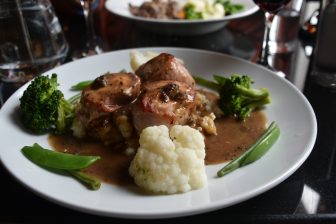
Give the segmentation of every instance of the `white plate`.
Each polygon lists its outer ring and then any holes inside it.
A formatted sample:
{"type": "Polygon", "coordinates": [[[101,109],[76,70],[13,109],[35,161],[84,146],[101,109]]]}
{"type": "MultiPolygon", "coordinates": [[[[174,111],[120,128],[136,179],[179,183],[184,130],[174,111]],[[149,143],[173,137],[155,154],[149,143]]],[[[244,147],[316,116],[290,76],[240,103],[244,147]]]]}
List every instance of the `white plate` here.
{"type": "MultiPolygon", "coordinates": [[[[268,87],[271,93],[272,103],[264,109],[269,121],[276,121],[280,126],[281,134],[279,139],[266,155],[256,162],[240,169],[222,178],[216,178],[216,171],[221,168],[224,164],[207,166],[206,170],[208,177],[208,187],[183,194],[169,195],[144,195],[137,192],[136,187],[128,188],[106,184],[102,184],[101,190],[95,191],[88,190],[71,177],[63,176],[50,172],[35,165],[22,155],[20,149],[26,145],[31,145],[36,142],[48,148],[47,135],[37,136],[26,133],[21,127],[18,114],[19,100],[28,83],[11,96],[0,111],[0,130],[1,142],[0,157],[3,164],[17,180],[34,192],[47,199],[67,207],[85,212],[107,216],[131,218],[158,218],[183,216],[201,213],[222,208],[244,201],[270,189],[281,182],[293,173],[306,160],[312,149],[316,138],[317,128],[314,112],[305,97],[288,81],[261,67],[249,62],[222,54],[206,51],[177,48],[146,48],[141,50],[160,52],[168,52],[184,60],[187,68],[194,74],[201,74],[209,78],[214,74],[225,74],[238,73],[250,75],[255,81],[254,87],[268,87]]],[[[129,63],[129,50],[121,50],[90,57],[69,63],[51,70],[47,74],[57,73],[61,89],[67,98],[75,94],[69,90],[72,85],[84,80],[92,79],[108,71],[115,72],[124,69],[131,71],[129,63]]]]}
{"type": "Polygon", "coordinates": [[[136,6],[140,6],[143,2],[149,0],[107,0],[105,5],[108,10],[114,14],[134,21],[138,23],[142,27],[146,29],[157,33],[166,34],[173,35],[171,34],[180,35],[195,35],[209,33],[220,29],[224,27],[230,20],[244,17],[255,13],[259,8],[254,4],[252,0],[232,0],[232,3],[240,4],[244,4],[244,10],[232,15],[225,16],[220,19],[196,20],[175,20],[171,19],[167,20],[159,19],[154,19],[139,17],[132,15],[129,10],[128,5],[130,3],[136,6]]]}

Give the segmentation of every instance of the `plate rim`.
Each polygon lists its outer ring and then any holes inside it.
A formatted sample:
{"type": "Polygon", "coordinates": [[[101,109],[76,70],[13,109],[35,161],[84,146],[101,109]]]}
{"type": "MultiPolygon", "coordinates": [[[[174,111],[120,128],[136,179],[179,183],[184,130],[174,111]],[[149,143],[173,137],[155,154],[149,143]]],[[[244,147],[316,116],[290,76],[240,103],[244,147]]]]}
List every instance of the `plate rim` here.
{"type": "MultiPolygon", "coordinates": [[[[263,193],[284,181],[300,167],[308,157],[313,149],[316,140],[317,132],[317,123],[315,113],[307,98],[289,81],[278,76],[273,72],[265,68],[250,61],[233,56],[218,52],[207,50],[196,49],[180,47],[144,47],[140,48],[131,48],[108,52],[101,54],[115,54],[123,52],[129,52],[132,50],[137,50],[144,51],[149,50],[153,51],[162,50],[183,51],[181,52],[190,51],[197,52],[230,58],[237,61],[240,63],[245,63],[256,66],[260,69],[273,73],[273,75],[279,79],[281,79],[295,91],[309,108],[309,113],[314,119],[312,120],[313,128],[309,140],[307,144],[307,148],[301,156],[299,160],[280,176],[265,185],[254,190],[252,194],[250,192],[246,192],[237,196],[223,206],[223,201],[213,201],[210,206],[209,204],[186,209],[179,212],[157,212],[153,215],[151,212],[143,213],[145,212],[138,213],[134,212],[130,214],[124,210],[123,211],[114,211],[100,210],[88,208],[66,202],[60,198],[55,198],[38,191],[38,188],[34,188],[17,177],[15,173],[8,169],[0,153],[0,160],[6,170],[20,183],[25,187],[36,194],[50,201],[54,202],[67,208],[91,214],[112,217],[138,219],[146,219],[167,218],[187,216],[204,213],[233,205],[249,199],[263,193]]],[[[27,83],[19,89],[7,100],[3,106],[6,108],[7,103],[13,100],[19,92],[24,90],[30,83],[27,83]]],[[[91,60],[91,56],[80,60],[91,60]]],[[[65,66],[71,66],[72,62],[62,65],[65,66]]],[[[0,110],[0,115],[3,114],[3,110],[0,110]]],[[[43,74],[46,74],[50,71],[48,71],[43,74]]]]}

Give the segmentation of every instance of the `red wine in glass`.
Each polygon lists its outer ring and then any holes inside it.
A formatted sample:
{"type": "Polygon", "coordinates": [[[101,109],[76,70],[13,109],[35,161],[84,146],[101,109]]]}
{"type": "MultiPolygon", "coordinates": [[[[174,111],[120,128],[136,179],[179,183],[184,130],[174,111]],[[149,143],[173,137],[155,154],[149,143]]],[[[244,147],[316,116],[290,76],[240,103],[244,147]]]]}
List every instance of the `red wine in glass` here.
{"type": "Polygon", "coordinates": [[[273,14],[277,13],[280,9],[286,5],[290,0],[253,0],[258,6],[261,10],[266,11],[273,14]]]}
{"type": "Polygon", "coordinates": [[[270,67],[267,61],[269,48],[268,44],[269,40],[269,35],[273,19],[275,14],[283,8],[286,4],[290,2],[290,0],[253,0],[258,6],[260,9],[264,11],[265,17],[265,29],[264,33],[263,44],[260,52],[259,55],[258,63],[267,67],[270,68],[270,67]]]}

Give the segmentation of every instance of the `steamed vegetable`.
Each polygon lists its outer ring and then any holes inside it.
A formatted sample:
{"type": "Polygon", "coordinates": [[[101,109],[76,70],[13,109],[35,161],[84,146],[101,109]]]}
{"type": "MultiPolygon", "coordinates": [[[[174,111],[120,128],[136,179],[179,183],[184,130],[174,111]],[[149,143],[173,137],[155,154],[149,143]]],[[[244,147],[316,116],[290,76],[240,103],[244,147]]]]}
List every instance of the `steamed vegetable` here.
{"type": "Polygon", "coordinates": [[[225,14],[228,15],[234,14],[244,9],[244,5],[240,4],[235,4],[230,2],[232,1],[229,0],[218,0],[215,2],[220,4],[224,7],[225,11],[225,14]]]}
{"type": "Polygon", "coordinates": [[[195,9],[195,5],[191,4],[186,4],[183,9],[184,11],[185,18],[184,19],[192,20],[195,19],[203,19],[202,13],[201,12],[197,12],[195,9]]]}
{"type": "Polygon", "coordinates": [[[101,158],[98,156],[87,156],[75,155],[54,151],[46,149],[36,143],[32,146],[26,146],[21,149],[22,153],[31,161],[36,164],[46,168],[66,171],[88,186],[90,189],[95,190],[99,189],[100,185],[100,182],[84,173],[79,170],[89,166],[101,158]]]}
{"type": "Polygon", "coordinates": [[[140,145],[134,158],[129,168],[129,174],[134,178],[134,182],[140,187],[149,191],[158,193],[169,194],[179,193],[202,188],[206,186],[207,182],[204,160],[205,158],[205,149],[204,136],[197,130],[186,125],[174,125],[169,128],[163,124],[159,126],[151,126],[142,130],[139,141],[140,145]]]}
{"type": "Polygon", "coordinates": [[[224,16],[233,14],[238,12],[244,9],[244,5],[231,3],[231,1],[229,0],[187,0],[184,6],[183,7],[183,12],[184,16],[183,19],[190,19],[188,20],[197,19],[219,19],[224,17],[224,16]]]}
{"type": "Polygon", "coordinates": [[[71,87],[71,90],[80,91],[84,89],[88,86],[94,81],[92,80],[85,80],[87,81],[83,81],[76,84],[71,87]]]}
{"type": "Polygon", "coordinates": [[[32,146],[26,146],[21,149],[24,155],[35,163],[39,165],[44,166],[51,168],[67,170],[76,170],[80,169],[85,168],[93,163],[101,157],[97,156],[86,156],[76,155],[49,150],[43,148],[36,143],[32,146]]]}
{"type": "Polygon", "coordinates": [[[235,74],[229,78],[221,77],[223,76],[214,75],[214,81],[210,81],[199,77],[194,77],[197,84],[207,87],[218,92],[220,96],[220,107],[223,111],[225,115],[229,116],[230,115],[236,117],[240,120],[243,120],[250,115],[253,110],[261,107],[266,104],[270,103],[270,97],[269,92],[266,88],[256,89],[251,87],[251,84],[254,82],[252,78],[244,75],[242,76],[235,74]]]}
{"type": "Polygon", "coordinates": [[[69,173],[76,178],[85,184],[86,184],[87,187],[92,190],[97,190],[99,189],[101,185],[100,181],[97,180],[91,177],[83,172],[76,170],[68,170],[69,173]]]}
{"type": "Polygon", "coordinates": [[[233,160],[220,170],[217,173],[217,177],[221,177],[239,168],[247,165],[254,162],[262,157],[272,146],[276,141],[278,138],[280,134],[280,130],[278,126],[275,122],[272,122],[265,132],[263,134],[258,140],[258,141],[251,146],[247,151],[240,156],[233,160]]]}
{"type": "Polygon", "coordinates": [[[20,109],[22,121],[25,127],[37,134],[41,134],[49,132],[64,133],[68,131],[74,118],[74,105],[65,99],[63,93],[58,88],[57,75],[52,73],[51,77],[47,76],[39,76],[35,78],[25,91],[20,99],[20,109]]]}

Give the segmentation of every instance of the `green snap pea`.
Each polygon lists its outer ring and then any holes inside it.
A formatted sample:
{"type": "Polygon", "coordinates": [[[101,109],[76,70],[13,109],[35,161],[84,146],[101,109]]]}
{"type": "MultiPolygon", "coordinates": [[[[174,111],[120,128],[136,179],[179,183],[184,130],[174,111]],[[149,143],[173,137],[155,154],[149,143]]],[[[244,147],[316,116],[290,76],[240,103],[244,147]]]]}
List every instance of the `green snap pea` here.
{"type": "Polygon", "coordinates": [[[60,170],[66,171],[73,176],[85,184],[89,189],[94,190],[98,190],[101,185],[100,181],[99,181],[80,171],[80,169],[88,167],[101,157],[97,156],[85,156],[75,155],[64,153],[54,151],[46,149],[36,143],[32,146],[26,146],[22,148],[22,152],[28,159],[34,163],[43,167],[60,170]]]}
{"type": "Polygon", "coordinates": [[[78,93],[68,99],[68,103],[69,102],[73,105],[75,105],[79,102],[81,97],[81,93],[78,93]]]}
{"type": "MultiPolygon", "coordinates": [[[[72,86],[71,85],[71,90],[76,91],[80,91],[84,89],[88,86],[92,84],[94,80],[85,80],[87,81],[82,81],[72,86]]],[[[128,72],[124,69],[123,69],[118,72],[120,73],[124,73],[128,72]]],[[[109,72],[105,73],[108,74],[109,74],[109,72]]]]}
{"type": "Polygon", "coordinates": [[[72,86],[71,89],[71,90],[78,91],[85,89],[86,87],[90,85],[93,81],[94,80],[86,80],[88,81],[84,81],[77,83],[78,84],[72,86]]]}
{"type": "Polygon", "coordinates": [[[33,146],[26,146],[22,148],[22,152],[28,159],[37,164],[43,166],[50,168],[66,170],[77,170],[82,169],[87,167],[93,163],[101,157],[97,156],[84,156],[76,155],[48,150],[43,148],[39,145],[35,143],[33,146]]]}
{"type": "Polygon", "coordinates": [[[97,190],[99,189],[101,185],[100,181],[97,180],[89,176],[83,172],[76,170],[68,170],[69,173],[76,178],[86,184],[89,189],[93,190],[97,190]]]}
{"type": "Polygon", "coordinates": [[[220,170],[217,173],[217,177],[221,177],[239,168],[240,167],[247,165],[254,162],[262,157],[271,147],[276,141],[278,138],[280,134],[280,130],[278,126],[274,121],[270,125],[259,139],[244,153],[240,156],[233,160],[220,170]]]}

